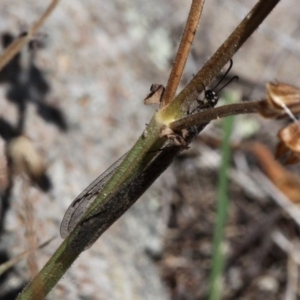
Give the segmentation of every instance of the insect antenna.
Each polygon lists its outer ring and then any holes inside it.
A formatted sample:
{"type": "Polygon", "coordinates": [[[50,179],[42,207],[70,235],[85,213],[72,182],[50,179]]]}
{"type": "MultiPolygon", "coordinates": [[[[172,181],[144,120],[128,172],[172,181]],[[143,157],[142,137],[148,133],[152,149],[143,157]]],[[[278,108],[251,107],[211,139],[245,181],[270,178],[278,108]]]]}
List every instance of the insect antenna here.
{"type": "MultiPolygon", "coordinates": [[[[202,84],[204,87],[205,92],[204,95],[205,95],[204,99],[206,99],[210,107],[214,107],[217,103],[219,99],[219,97],[218,93],[230,83],[234,80],[239,78],[237,77],[239,76],[235,76],[232,78],[217,91],[214,90],[220,85],[220,84],[227,75],[231,69],[233,64],[233,62],[231,58],[229,67],[225,73],[219,81],[215,86],[214,88],[210,89],[205,89],[205,86],[202,84]]],[[[201,104],[201,101],[197,100],[198,103],[201,104]]]]}
{"type": "Polygon", "coordinates": [[[217,94],[228,85],[234,80],[236,79],[237,81],[239,78],[237,75],[233,77],[224,85],[217,91],[214,92],[217,94]]]}
{"type": "MultiPolygon", "coordinates": [[[[230,58],[230,63],[229,67],[225,73],[221,78],[214,88],[210,89],[212,90],[215,90],[223,80],[229,72],[231,69],[233,64],[233,60],[231,59],[230,58]]],[[[220,91],[222,88],[219,90],[220,91]]]]}

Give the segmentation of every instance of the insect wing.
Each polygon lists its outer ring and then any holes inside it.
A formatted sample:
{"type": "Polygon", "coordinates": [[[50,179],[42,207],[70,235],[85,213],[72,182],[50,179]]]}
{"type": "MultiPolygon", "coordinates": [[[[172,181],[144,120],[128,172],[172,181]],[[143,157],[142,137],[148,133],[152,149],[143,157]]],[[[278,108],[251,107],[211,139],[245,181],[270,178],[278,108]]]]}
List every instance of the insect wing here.
{"type": "Polygon", "coordinates": [[[67,210],[62,220],[60,230],[60,234],[62,238],[66,238],[68,235],[75,227],[83,215],[87,210],[102,190],[105,185],[110,179],[114,174],[119,165],[122,163],[127,154],[127,152],[120,158],[103,173],[88,186],[85,190],[76,197],[67,210]]]}

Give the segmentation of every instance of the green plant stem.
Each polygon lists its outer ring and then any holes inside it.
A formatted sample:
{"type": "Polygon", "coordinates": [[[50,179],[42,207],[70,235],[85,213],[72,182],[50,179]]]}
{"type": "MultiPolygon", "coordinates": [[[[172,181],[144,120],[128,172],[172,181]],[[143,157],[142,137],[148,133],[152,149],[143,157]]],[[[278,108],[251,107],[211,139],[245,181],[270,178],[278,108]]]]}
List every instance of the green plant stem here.
{"type": "Polygon", "coordinates": [[[71,253],[66,251],[67,247],[67,238],[61,245],[51,258],[46,264],[40,272],[30,284],[23,290],[22,294],[19,295],[17,299],[31,299],[40,300],[44,299],[49,292],[56,284],[69,268],[71,265],[79,255],[81,253],[71,253]]]}
{"type": "MultiPolygon", "coordinates": [[[[147,135],[145,131],[124,160],[120,167],[91,206],[84,216],[88,216],[97,206],[101,206],[107,199],[124,185],[131,181],[136,180],[146,166],[151,160],[165,140],[159,137],[159,128],[162,126],[156,122],[154,116],[147,128],[147,135]]],[[[55,285],[87,245],[88,241],[83,239],[80,250],[69,248],[77,237],[77,233],[81,226],[79,224],[65,240],[50,259],[40,272],[16,299],[33,299],[35,300],[44,299],[49,292],[55,285]]],[[[121,215],[108,214],[109,219],[104,223],[109,225],[103,231],[117,219],[121,215]]],[[[135,198],[130,204],[125,201],[120,201],[119,206],[126,205],[127,210],[136,200],[135,198]]],[[[99,232],[97,232],[97,227],[93,229],[99,238],[99,232]]],[[[173,159],[176,155],[176,152],[172,153],[173,159]]],[[[92,235],[93,231],[88,234],[92,235]]]]}
{"type": "Polygon", "coordinates": [[[213,246],[212,267],[210,280],[209,300],[216,300],[220,299],[222,292],[222,279],[224,264],[224,234],[228,211],[228,169],[229,171],[231,153],[230,138],[232,132],[234,121],[234,117],[229,117],[223,120],[223,139],[221,151],[222,160],[221,161],[221,165],[219,173],[218,185],[217,202],[217,218],[214,233],[213,246]]]}

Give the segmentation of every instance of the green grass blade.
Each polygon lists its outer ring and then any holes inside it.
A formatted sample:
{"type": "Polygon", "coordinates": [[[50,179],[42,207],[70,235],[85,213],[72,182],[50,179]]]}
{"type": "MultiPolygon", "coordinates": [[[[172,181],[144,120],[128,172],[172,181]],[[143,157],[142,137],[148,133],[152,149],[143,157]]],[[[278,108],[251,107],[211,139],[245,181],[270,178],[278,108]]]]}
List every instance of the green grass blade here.
{"type": "MultiPolygon", "coordinates": [[[[230,166],[231,149],[230,142],[230,138],[232,133],[234,122],[234,117],[228,117],[223,120],[223,139],[221,151],[222,160],[221,161],[221,166],[219,172],[218,184],[217,203],[217,217],[214,231],[213,246],[212,268],[211,270],[210,279],[209,300],[217,300],[221,298],[222,290],[222,278],[225,258],[224,253],[224,234],[228,211],[228,203],[229,199],[228,194],[228,170],[230,166]]],[[[229,96],[227,100],[232,103],[233,97],[229,96]]]]}

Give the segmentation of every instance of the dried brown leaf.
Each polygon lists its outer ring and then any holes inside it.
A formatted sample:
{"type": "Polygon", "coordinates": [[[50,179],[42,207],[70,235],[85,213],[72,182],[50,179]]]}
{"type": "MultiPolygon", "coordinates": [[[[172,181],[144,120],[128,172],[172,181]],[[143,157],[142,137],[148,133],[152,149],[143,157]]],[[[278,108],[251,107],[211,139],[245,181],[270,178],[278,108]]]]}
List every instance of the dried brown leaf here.
{"type": "Polygon", "coordinates": [[[283,83],[267,83],[266,87],[267,89],[267,100],[262,102],[260,106],[260,112],[264,117],[269,118],[280,118],[290,116],[296,114],[300,112],[300,90],[293,86],[283,83]]]}
{"type": "Polygon", "coordinates": [[[272,154],[269,149],[262,144],[257,142],[250,144],[247,148],[257,157],[263,170],[270,179],[292,202],[296,203],[300,203],[300,177],[293,173],[287,170],[278,162],[274,159],[272,154]]]}
{"type": "Polygon", "coordinates": [[[152,104],[156,104],[160,105],[161,104],[162,98],[164,94],[165,89],[163,85],[159,84],[152,84],[150,88],[150,92],[146,97],[144,100],[144,104],[147,105],[152,104]]]}
{"type": "Polygon", "coordinates": [[[285,164],[294,164],[299,162],[300,160],[300,122],[295,122],[285,127],[278,132],[278,137],[280,141],[277,146],[276,153],[276,157],[278,158],[286,156],[285,164]]]}
{"type": "Polygon", "coordinates": [[[279,139],[285,144],[287,148],[288,148],[292,151],[298,153],[296,154],[300,154],[300,122],[295,122],[297,123],[292,123],[279,131],[278,134],[279,139]]]}
{"type": "Polygon", "coordinates": [[[275,159],[280,158],[286,155],[290,152],[290,149],[284,144],[286,143],[281,142],[280,141],[277,145],[275,152],[275,159]]]}
{"type": "Polygon", "coordinates": [[[300,90],[297,88],[293,86],[283,83],[268,83],[267,86],[267,90],[268,100],[270,103],[270,105],[273,105],[278,108],[282,108],[282,104],[286,105],[288,107],[299,106],[300,104],[300,90]]]}

